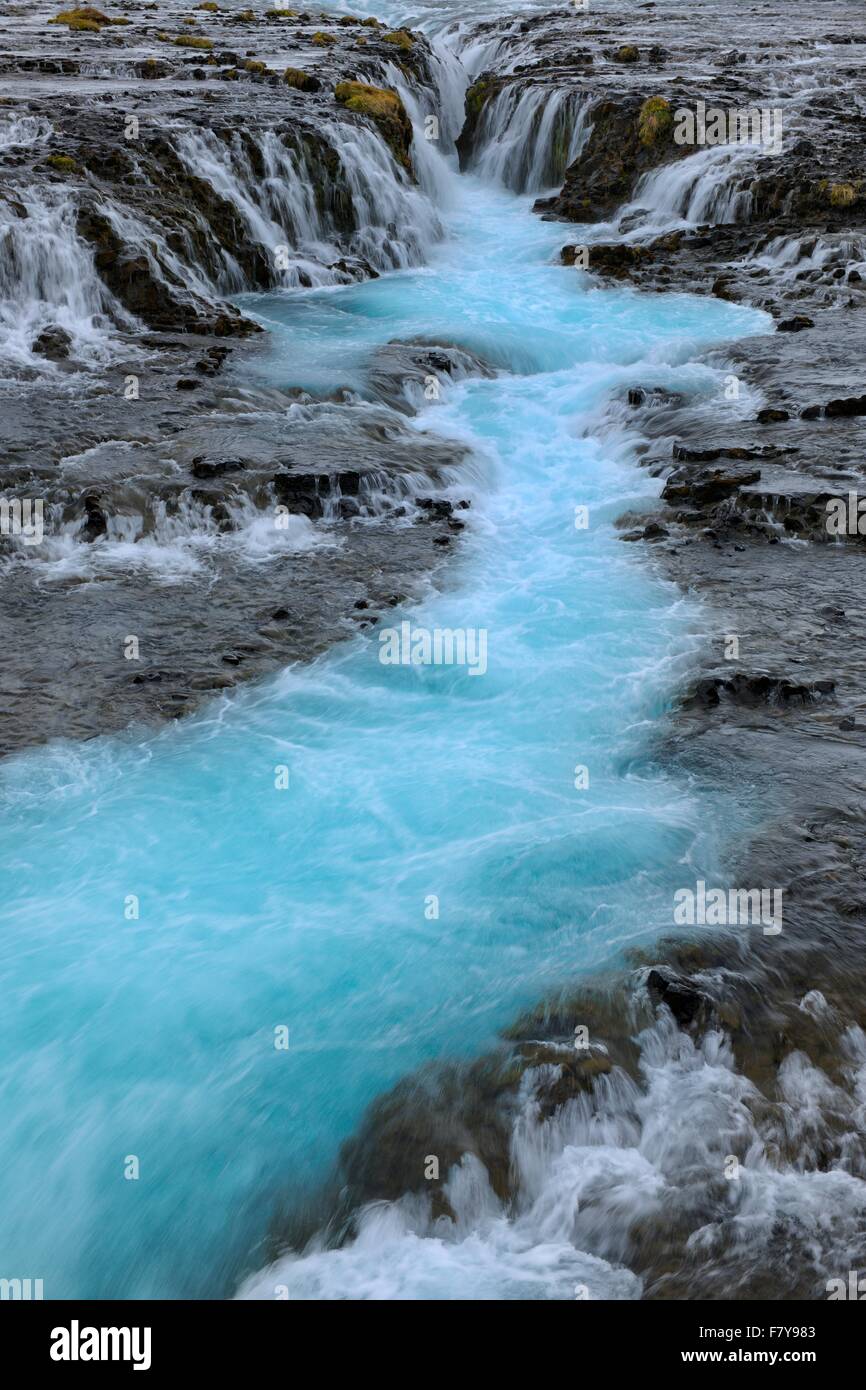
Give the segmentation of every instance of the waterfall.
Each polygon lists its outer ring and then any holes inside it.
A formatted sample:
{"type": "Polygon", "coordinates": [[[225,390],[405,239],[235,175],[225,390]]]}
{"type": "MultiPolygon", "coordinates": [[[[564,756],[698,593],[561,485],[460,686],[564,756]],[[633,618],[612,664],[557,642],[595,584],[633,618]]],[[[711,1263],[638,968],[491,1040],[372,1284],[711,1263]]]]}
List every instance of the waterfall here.
{"type": "Polygon", "coordinates": [[[538,192],[561,182],[566,170],[581,151],[589,133],[587,118],[592,103],[585,95],[564,89],[553,89],[540,85],[526,88],[513,84],[505,87],[485,103],[473,141],[476,153],[472,156],[471,167],[487,180],[500,183],[515,192],[538,192]]]}
{"type": "Polygon", "coordinates": [[[38,335],[50,326],[57,326],[69,334],[74,355],[93,366],[111,357],[110,328],[119,323],[132,325],[95,272],[92,255],[75,233],[76,206],[69,190],[20,193],[20,197],[8,202],[0,200],[0,337],[2,360],[17,366],[34,364],[32,346],[38,335]]]}
{"type": "MultiPolygon", "coordinates": [[[[252,243],[262,248],[269,269],[262,272],[265,284],[292,287],[345,283],[368,274],[421,264],[443,232],[435,201],[446,192],[442,158],[424,138],[420,95],[404,88],[403,94],[417,125],[415,146],[420,182],[417,186],[397,164],[379,134],[362,121],[323,121],[320,135],[338,154],[333,172],[319,148],[301,138],[291,145],[276,129],[222,138],[212,130],[191,129],[169,135],[175,152],[188,170],[237,211],[252,243]]],[[[123,314],[95,272],[92,253],[76,233],[77,194],[62,187],[36,196],[28,192],[16,203],[0,202],[0,324],[3,328],[3,357],[20,365],[33,365],[32,342],[47,325],[57,325],[70,333],[73,357],[91,365],[110,357],[110,323],[132,326],[135,320],[123,314]]],[[[230,245],[224,243],[199,209],[194,226],[205,234],[197,247],[188,231],[179,229],[183,250],[173,249],[159,222],[113,199],[100,200],[98,208],[125,246],[146,257],[152,275],[178,300],[202,300],[262,287],[262,276],[252,281],[230,245]],[[207,263],[202,263],[202,244],[207,246],[207,263]]],[[[6,122],[0,134],[9,144],[43,139],[46,126],[35,119],[6,122]]]]}
{"type": "Polygon", "coordinates": [[[730,224],[748,219],[751,206],[751,193],[742,187],[743,176],[754,157],[754,150],[744,145],[710,147],[679,161],[664,165],[643,176],[637,186],[632,203],[623,212],[624,217],[638,208],[650,212],[652,226],[668,226],[673,222],[684,222],[691,225],[706,224],[730,224]]]}
{"type": "Polygon", "coordinates": [[[20,115],[13,113],[0,113],[0,152],[24,146],[29,146],[47,140],[54,131],[48,119],[31,115],[20,115]]]}

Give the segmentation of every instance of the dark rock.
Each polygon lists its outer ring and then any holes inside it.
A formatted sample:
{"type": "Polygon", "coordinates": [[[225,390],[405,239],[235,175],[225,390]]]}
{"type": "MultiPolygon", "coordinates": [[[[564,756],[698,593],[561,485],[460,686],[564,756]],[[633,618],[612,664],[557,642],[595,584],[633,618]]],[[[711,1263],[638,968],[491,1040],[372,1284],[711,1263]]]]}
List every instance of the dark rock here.
{"type": "Polygon", "coordinates": [[[710,1001],[690,981],[672,974],[664,973],[657,969],[652,969],[648,974],[646,983],[649,994],[654,1003],[663,1004],[668,1007],[681,1028],[687,1028],[706,1014],[710,1001]]]}
{"type": "Polygon", "coordinates": [[[764,408],[758,412],[757,419],[758,423],[764,424],[781,422],[789,420],[790,417],[788,412],[784,410],[775,408],[764,408]]]}
{"type": "Polygon", "coordinates": [[[102,505],[102,495],[97,491],[90,491],[83,494],[81,500],[85,513],[85,522],[78,536],[83,542],[91,543],[107,533],[107,517],[102,505]]]}
{"type": "Polygon", "coordinates": [[[72,343],[71,335],[64,329],[56,325],[52,325],[41,333],[33,343],[32,348],[33,352],[47,359],[56,361],[65,360],[69,357],[72,343]]]}
{"type": "Polygon", "coordinates": [[[710,506],[735,494],[741,487],[757,482],[761,476],[760,470],[752,469],[723,467],[714,469],[703,469],[695,473],[685,469],[677,469],[669,477],[662,492],[662,499],[669,503],[687,502],[700,507],[710,506]]]}
{"type": "Polygon", "coordinates": [[[209,480],[227,473],[242,470],[247,467],[247,460],[237,458],[211,459],[204,456],[194,457],[190,470],[192,476],[199,480],[209,480]]]}
{"type": "Polygon", "coordinates": [[[699,680],[682,702],[686,709],[701,708],[708,709],[719,707],[724,697],[741,706],[809,704],[824,697],[832,696],[836,683],[828,678],[809,683],[793,681],[789,678],[760,674],[737,673],[732,677],[707,677],[699,680]]]}
{"type": "Polygon", "coordinates": [[[807,316],[800,314],[777,322],[777,332],[799,332],[809,328],[814,327],[814,320],[807,316]]]}
{"type": "Polygon", "coordinates": [[[453,509],[452,503],[446,499],[437,499],[429,497],[418,497],[416,506],[429,513],[432,520],[445,519],[451,516],[453,509]]]}
{"type": "Polygon", "coordinates": [[[866,415],[866,394],[856,397],[840,398],[829,401],[825,407],[824,412],[826,418],[842,418],[866,415]]]}

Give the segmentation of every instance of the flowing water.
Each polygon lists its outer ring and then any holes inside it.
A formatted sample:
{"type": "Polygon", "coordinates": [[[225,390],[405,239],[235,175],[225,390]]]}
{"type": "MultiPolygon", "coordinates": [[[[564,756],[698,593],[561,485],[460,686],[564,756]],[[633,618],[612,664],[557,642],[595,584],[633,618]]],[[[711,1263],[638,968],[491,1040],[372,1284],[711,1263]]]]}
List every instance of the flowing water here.
{"type": "MultiPolygon", "coordinates": [[[[363,395],[377,348],[393,339],[456,343],[494,364],[496,376],[453,383],[416,415],[414,424],[471,445],[474,465],[453,480],[452,498],[472,503],[449,581],[410,613],[394,608],[382,625],[484,630],[487,668],[383,664],[376,631],[165,731],[48,747],[2,766],[4,924],[0,947],[0,1151],[3,1267],[45,1280],[46,1296],[165,1297],[229,1295],[260,1265],[274,1204],[317,1188],[371,1099],[426,1059],[477,1054],[522,1005],[670,925],[674,888],[717,872],[742,808],[662,771],[651,759],[653,733],[700,638],[700,615],[671,588],[653,579],[611,525],[621,512],[659,487],[634,467],[633,438],[592,433],[610,391],[649,381],[719,395],[722,375],[691,362],[701,348],[764,328],[764,315],[716,300],[593,289],[582,274],[555,264],[564,229],[532,217],[530,200],[440,163],[433,192],[446,233],[424,264],[365,283],[251,297],[247,304],[273,331],[264,369],[274,383],[326,391],[349,384],[363,395]],[[588,769],[589,787],[576,787],[576,767],[588,769]]],[[[378,1215],[347,1274],[319,1254],[286,1275],[294,1295],[479,1296],[555,1296],[594,1267],[610,1297],[635,1296],[634,1276],[575,1250],[547,1259],[543,1222],[519,1233],[494,1211],[479,1175],[469,1162],[452,1178],[452,1194],[473,1233],[450,1252],[392,1212],[378,1215]]],[[[555,1208],[558,1178],[549,1166],[537,1185],[555,1208]]],[[[270,1275],[247,1291],[272,1296],[270,1275]]]]}

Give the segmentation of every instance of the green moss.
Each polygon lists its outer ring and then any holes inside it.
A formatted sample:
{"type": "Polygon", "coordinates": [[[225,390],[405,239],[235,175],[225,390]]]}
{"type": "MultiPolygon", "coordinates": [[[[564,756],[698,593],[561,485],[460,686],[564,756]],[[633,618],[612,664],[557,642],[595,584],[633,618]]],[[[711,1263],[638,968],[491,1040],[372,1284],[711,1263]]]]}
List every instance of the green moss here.
{"type": "Polygon", "coordinates": [[[265,74],[268,70],[265,63],[257,60],[249,60],[244,63],[244,67],[247,71],[258,74],[265,74]]]}
{"type": "Polygon", "coordinates": [[[373,17],[362,19],[361,23],[363,27],[379,28],[383,27],[382,22],[373,17]]]}
{"type": "Polygon", "coordinates": [[[623,45],[618,49],[616,54],[617,60],[623,63],[632,63],[638,61],[638,49],[632,45],[623,45]]]}
{"type": "Polygon", "coordinates": [[[66,24],[70,29],[83,30],[99,30],[100,26],[110,22],[106,15],[94,7],[84,6],[61,12],[48,22],[52,24],[66,24]]]}
{"type": "Polygon", "coordinates": [[[467,91],[465,101],[466,116],[478,117],[490,93],[490,84],[482,78],[471,86],[467,91]]]}
{"type": "Polygon", "coordinates": [[[638,130],[640,142],[646,146],[650,146],[667,133],[671,126],[673,119],[669,103],[666,99],[657,96],[648,98],[641,107],[638,119],[638,130]]]}
{"type": "Polygon", "coordinates": [[[849,207],[856,201],[857,191],[856,186],[847,182],[829,185],[829,199],[832,206],[839,208],[849,207]]]}
{"type": "Polygon", "coordinates": [[[356,81],[343,81],[335,87],[335,98],[350,111],[369,117],[376,123],[398,161],[406,168],[412,170],[409,155],[412,137],[411,124],[398,94],[388,89],[379,88],[356,81]]]}
{"type": "Polygon", "coordinates": [[[71,156],[59,154],[49,155],[46,161],[49,166],[61,172],[75,172],[78,168],[77,162],[71,156]]]}
{"type": "Polygon", "coordinates": [[[203,0],[203,2],[193,7],[197,10],[205,11],[213,13],[219,12],[219,6],[212,0],[203,0]]]}
{"type": "Polygon", "coordinates": [[[405,51],[411,50],[414,40],[411,34],[405,28],[387,33],[383,36],[383,40],[400,48],[405,51]]]}
{"type": "Polygon", "coordinates": [[[192,48],[200,50],[210,50],[213,46],[213,42],[209,39],[202,37],[191,35],[182,35],[173,40],[174,46],[178,46],[192,48]]]}
{"type": "Polygon", "coordinates": [[[284,79],[287,84],[300,91],[316,91],[320,85],[317,79],[305,71],[292,67],[287,67],[284,73],[284,79]]]}
{"type": "Polygon", "coordinates": [[[337,100],[355,112],[376,117],[397,115],[403,108],[399,96],[391,90],[379,88],[356,81],[345,81],[336,85],[335,94],[337,100]]]}
{"type": "Polygon", "coordinates": [[[318,46],[328,46],[336,44],[337,40],[336,36],[331,35],[321,31],[317,31],[312,37],[311,42],[318,46]]]}

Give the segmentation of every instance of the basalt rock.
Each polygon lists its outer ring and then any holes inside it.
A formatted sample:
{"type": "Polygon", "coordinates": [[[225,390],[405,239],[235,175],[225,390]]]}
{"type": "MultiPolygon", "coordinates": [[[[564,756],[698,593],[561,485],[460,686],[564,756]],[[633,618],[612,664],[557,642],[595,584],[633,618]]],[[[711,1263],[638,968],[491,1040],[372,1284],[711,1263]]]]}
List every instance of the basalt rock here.
{"type": "Polygon", "coordinates": [[[568,169],[563,187],[555,197],[536,200],[536,210],[550,216],[578,222],[594,222],[606,219],[631,198],[641,176],[662,164],[683,158],[691,150],[673,141],[673,122],[663,117],[670,112],[665,98],[656,99],[662,104],[652,107],[652,96],[625,95],[618,100],[604,99],[592,108],[590,135],[581,153],[568,169]]]}
{"type": "Polygon", "coordinates": [[[743,706],[775,705],[779,706],[804,705],[832,697],[835,689],[835,683],[831,678],[805,683],[781,676],[738,672],[731,677],[708,677],[700,680],[683,700],[683,709],[714,709],[721,705],[724,699],[743,706]]]}
{"type": "Polygon", "coordinates": [[[714,505],[734,495],[739,489],[760,479],[760,470],[740,468],[723,467],[714,469],[702,469],[695,471],[681,468],[673,471],[666,482],[662,494],[663,500],[671,504],[685,503],[702,508],[714,505]]]}
{"type": "Polygon", "coordinates": [[[33,344],[33,351],[46,359],[57,361],[62,361],[69,357],[72,344],[71,334],[59,326],[52,326],[41,333],[35,340],[33,344]]]}

